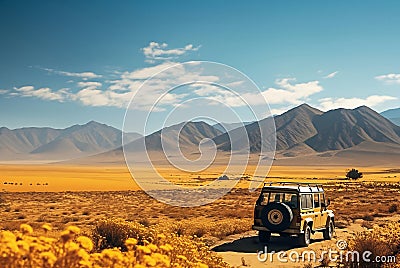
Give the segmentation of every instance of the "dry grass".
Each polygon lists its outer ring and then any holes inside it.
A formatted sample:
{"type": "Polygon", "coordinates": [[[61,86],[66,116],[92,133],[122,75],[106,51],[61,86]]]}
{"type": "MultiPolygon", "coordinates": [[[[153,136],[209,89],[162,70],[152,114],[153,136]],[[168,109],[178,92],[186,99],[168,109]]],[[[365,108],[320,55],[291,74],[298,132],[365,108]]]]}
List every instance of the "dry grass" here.
{"type": "Polygon", "coordinates": [[[390,216],[394,211],[400,201],[400,183],[374,183],[352,182],[350,183],[342,183],[330,184],[324,187],[328,197],[331,198],[331,207],[334,211],[336,216],[336,224],[339,228],[343,228],[358,219],[361,219],[372,223],[380,218],[390,216]]]}
{"type": "MultiPolygon", "coordinates": [[[[204,243],[197,238],[186,236],[177,236],[159,229],[145,227],[137,223],[128,223],[121,220],[109,220],[110,224],[104,235],[130,232],[119,244],[112,244],[113,240],[107,240],[104,249],[96,251],[92,241],[86,236],[80,236],[80,229],[75,226],[69,226],[64,231],[57,233],[56,238],[34,234],[32,227],[26,224],[21,224],[19,231],[0,231],[0,266],[7,268],[30,267],[60,268],[79,267],[85,268],[96,267],[124,267],[129,268],[152,267],[196,267],[200,268],[215,267],[228,267],[230,266],[208,248],[204,243]]],[[[48,225],[43,226],[44,231],[48,231],[52,228],[48,225]]],[[[106,238],[111,239],[112,235],[106,238]]]]}
{"type": "MultiPolygon", "coordinates": [[[[0,194],[0,229],[13,231],[18,230],[21,223],[28,223],[38,230],[43,223],[50,222],[53,226],[53,231],[47,232],[45,236],[57,238],[62,230],[71,225],[78,226],[86,236],[91,236],[103,219],[121,218],[121,225],[126,220],[134,222],[133,230],[137,231],[162,230],[162,233],[173,234],[174,239],[182,242],[185,237],[195,237],[206,246],[213,245],[227,236],[234,234],[243,233],[250,230],[253,219],[254,204],[260,191],[252,193],[243,188],[236,188],[221,199],[202,207],[188,208],[172,207],[159,202],[149,196],[142,191],[121,191],[37,192],[4,192],[0,194]]],[[[400,199],[400,184],[396,182],[352,182],[325,179],[321,182],[328,182],[325,187],[327,197],[331,199],[331,204],[330,208],[334,210],[336,217],[336,226],[343,229],[357,220],[361,221],[362,226],[369,229],[375,228],[385,216],[395,217],[400,199]]],[[[126,233],[113,236],[114,242],[109,238],[104,242],[105,235],[100,235],[102,239],[94,239],[97,248],[102,251],[113,245],[120,247],[123,251],[127,249],[124,243],[127,237],[132,236],[132,229],[130,223],[126,233]]],[[[275,179],[296,180],[291,177],[282,175],[275,179]]],[[[106,177],[116,170],[113,169],[102,175],[106,177]]],[[[109,230],[114,230],[120,227],[105,227],[109,230]]],[[[73,172],[70,176],[80,176],[73,172]]],[[[37,236],[45,232],[37,231],[37,236]]],[[[84,178],[92,176],[87,173],[84,178]]],[[[303,174],[298,180],[302,181],[303,174]]],[[[97,233],[102,233],[97,229],[97,233]]]]}
{"type": "Polygon", "coordinates": [[[397,223],[388,223],[382,226],[376,226],[372,229],[356,234],[354,238],[350,241],[348,250],[360,252],[360,254],[367,251],[371,252],[371,255],[367,257],[372,261],[369,262],[360,257],[359,261],[351,259],[343,261],[343,267],[350,267],[348,268],[357,267],[362,268],[366,267],[370,268],[389,267],[398,267],[398,263],[400,256],[400,223],[396,222],[397,223]],[[387,263],[377,262],[375,261],[377,256],[382,259],[383,256],[387,263]],[[395,256],[397,259],[392,259],[388,256],[395,256]]]}
{"type": "MultiPolygon", "coordinates": [[[[0,228],[8,230],[18,229],[21,223],[30,223],[35,229],[45,222],[49,222],[53,224],[55,230],[61,230],[71,223],[78,226],[86,232],[91,232],[98,220],[115,217],[138,222],[145,226],[162,224],[171,231],[179,234],[194,235],[207,238],[210,244],[229,235],[244,232],[250,230],[253,218],[254,204],[259,192],[250,193],[247,189],[235,189],[223,198],[205,206],[193,208],[172,207],[159,202],[140,191],[80,192],[53,192],[1,193],[2,205],[0,205],[0,228]]],[[[327,197],[332,199],[330,208],[334,210],[336,217],[336,225],[341,229],[358,219],[364,219],[365,226],[371,228],[376,220],[392,214],[400,199],[400,184],[342,183],[325,185],[327,197]]]]}
{"type": "Polygon", "coordinates": [[[55,230],[61,230],[70,224],[76,225],[86,232],[91,232],[98,221],[107,218],[115,217],[138,222],[145,226],[160,225],[172,232],[185,235],[194,235],[207,238],[209,244],[228,235],[250,231],[253,218],[254,203],[257,198],[258,193],[250,193],[246,190],[239,189],[232,192],[220,200],[205,206],[194,208],[188,208],[172,207],[159,202],[140,191],[94,192],[73,192],[25,193],[3,193],[3,199],[12,201],[10,205],[11,210],[7,211],[5,207],[0,208],[0,216],[2,220],[0,228],[8,230],[18,229],[21,223],[29,223],[35,228],[39,227],[45,222],[51,222],[55,230]]]}

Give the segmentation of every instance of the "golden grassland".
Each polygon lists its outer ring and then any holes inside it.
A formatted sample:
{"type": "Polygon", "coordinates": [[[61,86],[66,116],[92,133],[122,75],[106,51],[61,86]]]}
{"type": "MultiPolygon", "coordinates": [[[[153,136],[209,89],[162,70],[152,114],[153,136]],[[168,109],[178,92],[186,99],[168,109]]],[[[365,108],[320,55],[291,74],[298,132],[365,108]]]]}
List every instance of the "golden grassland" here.
{"type": "MultiPolygon", "coordinates": [[[[29,192],[78,191],[109,191],[132,190],[139,190],[130,173],[126,166],[118,166],[112,165],[108,166],[60,165],[53,164],[41,165],[0,165],[0,190],[10,192],[20,192],[25,191],[29,192]]],[[[283,180],[319,183],[323,183],[339,181],[344,178],[347,167],[341,166],[320,166],[316,167],[310,166],[272,166],[267,181],[281,181],[283,180]]],[[[213,166],[201,172],[195,173],[179,171],[168,166],[157,166],[157,171],[166,179],[183,186],[195,186],[204,185],[224,174],[224,166],[213,166]]],[[[362,181],[383,182],[396,182],[400,176],[400,169],[387,168],[383,167],[366,167],[360,169],[364,174],[362,181]]],[[[237,187],[242,188],[248,187],[248,179],[251,179],[256,167],[251,165],[248,166],[237,187]]],[[[147,170],[137,166],[137,174],[143,178],[153,175],[147,170]]],[[[239,177],[239,174],[228,174],[228,176],[239,177]]]]}
{"type": "MultiPolygon", "coordinates": [[[[172,267],[222,267],[229,266],[216,256],[209,248],[228,236],[248,232],[252,226],[254,203],[260,192],[249,192],[247,188],[253,167],[249,167],[238,186],[222,198],[205,206],[190,208],[171,207],[155,200],[139,189],[133,181],[127,168],[116,166],[28,165],[0,165],[0,181],[3,190],[0,194],[0,239],[6,239],[12,248],[17,251],[13,241],[26,241],[29,247],[32,243],[51,243],[43,246],[46,250],[27,254],[25,244],[17,246],[19,250],[13,258],[14,267],[109,267],[111,263],[105,263],[115,257],[123,268],[128,263],[149,267],[155,262],[155,267],[162,266],[158,261],[165,260],[172,267]],[[129,230],[117,244],[107,242],[105,247],[98,247],[99,241],[95,235],[106,219],[119,218],[109,223],[107,230],[129,230]],[[162,251],[161,246],[168,244],[179,247],[180,243],[197,252],[196,254],[178,252],[174,253],[162,251]],[[94,244],[91,250],[83,248],[78,239],[79,236],[89,237],[94,244]],[[137,234],[160,234],[161,240],[153,235],[149,241],[142,241],[137,234]],[[71,232],[71,239],[64,241],[62,235],[72,231],[70,226],[78,227],[80,234],[71,232]],[[27,262],[19,266],[18,261],[23,256],[24,262],[28,259],[40,261],[38,265],[28,266],[27,262]],[[145,253],[136,246],[149,246],[156,250],[145,253]],[[34,233],[21,228],[21,224],[28,224],[34,228],[34,233]],[[73,266],[54,266],[58,263],[74,262],[73,266]],[[131,249],[124,243],[129,237],[139,241],[131,240],[131,249]],[[41,228],[46,223],[51,223],[51,230],[41,228]],[[71,245],[73,253],[69,253],[66,244],[71,245]],[[159,254],[154,261],[151,254],[159,254]],[[50,261],[45,266],[42,261],[50,261]]],[[[360,223],[366,232],[364,236],[356,237],[357,241],[368,240],[373,229],[375,236],[385,235],[387,219],[397,215],[400,198],[400,171],[383,167],[374,167],[360,168],[365,177],[357,182],[343,179],[347,167],[322,167],[273,166],[267,181],[292,181],[324,183],[327,196],[332,200],[331,207],[335,213],[337,227],[344,230],[351,224],[360,223]]],[[[194,186],[203,185],[220,176],[222,172],[218,167],[194,174],[174,171],[160,166],[158,171],[171,181],[184,185],[194,186]]],[[[354,242],[355,247],[362,242],[354,242]]],[[[143,176],[147,176],[144,169],[143,176]]]]}
{"type": "MultiPolygon", "coordinates": [[[[120,234],[126,229],[130,235],[124,238],[119,248],[109,240],[102,244],[103,249],[95,251],[98,247],[88,236],[80,235],[80,229],[75,226],[69,226],[55,237],[34,234],[31,226],[27,224],[21,224],[19,230],[14,232],[6,231],[0,231],[0,267],[58,267],[62,268],[77,267],[114,267],[127,268],[132,267],[136,268],[149,267],[196,267],[200,268],[213,267],[228,267],[230,266],[214,253],[210,252],[207,246],[195,237],[174,234],[155,227],[146,227],[140,224],[127,223],[116,220],[112,221],[108,220],[102,224],[113,229],[108,230],[100,226],[105,231],[120,234]]],[[[51,231],[51,226],[46,224],[41,227],[46,231],[51,231]]],[[[103,241],[108,238],[101,237],[103,241]]]]}

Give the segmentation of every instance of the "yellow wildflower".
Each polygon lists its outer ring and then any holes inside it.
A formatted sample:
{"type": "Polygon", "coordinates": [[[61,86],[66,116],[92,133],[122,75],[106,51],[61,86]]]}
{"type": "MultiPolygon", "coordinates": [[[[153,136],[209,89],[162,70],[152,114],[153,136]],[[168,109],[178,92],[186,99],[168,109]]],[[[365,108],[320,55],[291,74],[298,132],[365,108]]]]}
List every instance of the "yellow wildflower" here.
{"type": "Polygon", "coordinates": [[[161,239],[165,239],[167,237],[163,234],[159,234],[158,233],[157,238],[161,239]]]}
{"type": "Polygon", "coordinates": [[[134,238],[129,238],[125,241],[125,245],[128,247],[133,247],[137,244],[138,240],[134,238]]]}
{"type": "Polygon", "coordinates": [[[79,234],[80,232],[80,228],[76,226],[70,225],[72,226],[69,226],[65,229],[68,231],[72,234],[79,234]]]}
{"type": "Polygon", "coordinates": [[[157,261],[157,263],[162,264],[163,264],[168,267],[170,266],[170,260],[168,256],[158,253],[154,253],[151,255],[153,259],[157,261]]]}
{"type": "Polygon", "coordinates": [[[88,251],[91,251],[93,248],[93,243],[90,238],[89,238],[85,236],[79,236],[77,239],[77,241],[82,248],[88,251]]]}
{"type": "Polygon", "coordinates": [[[203,263],[199,262],[196,264],[196,268],[208,268],[208,265],[207,265],[203,263]]]}
{"type": "Polygon", "coordinates": [[[106,249],[101,252],[101,253],[103,257],[116,260],[123,260],[123,256],[121,252],[119,250],[115,249],[106,249]]]}
{"type": "Polygon", "coordinates": [[[150,250],[154,252],[157,251],[158,247],[154,244],[149,243],[151,244],[147,245],[147,246],[150,250]]]}
{"type": "Polygon", "coordinates": [[[45,231],[45,232],[50,231],[52,230],[52,226],[50,224],[46,223],[41,226],[42,228],[42,229],[46,230],[45,231]]]}
{"type": "Polygon", "coordinates": [[[61,232],[61,238],[64,243],[65,243],[73,238],[73,235],[67,230],[65,230],[61,232]]]}
{"type": "Polygon", "coordinates": [[[80,267],[92,267],[93,265],[91,261],[87,260],[81,260],[79,263],[80,267]]]}
{"type": "Polygon", "coordinates": [[[12,232],[8,231],[3,231],[1,232],[0,233],[0,241],[4,242],[5,243],[10,242],[14,242],[16,241],[16,237],[12,232]]]}
{"type": "Polygon", "coordinates": [[[33,233],[33,229],[30,225],[26,224],[21,224],[20,227],[20,231],[24,234],[31,234],[33,233]]]}
{"type": "Polygon", "coordinates": [[[19,249],[26,251],[29,251],[29,245],[26,241],[20,240],[18,242],[17,240],[17,245],[19,249]]]}
{"type": "Polygon", "coordinates": [[[171,251],[172,249],[173,251],[173,247],[169,244],[164,244],[166,245],[161,245],[160,248],[161,249],[167,252],[171,251]]]}
{"type": "Polygon", "coordinates": [[[84,249],[80,249],[77,254],[82,260],[88,260],[90,257],[89,253],[87,253],[84,249]]]}
{"type": "Polygon", "coordinates": [[[142,246],[140,245],[136,247],[137,250],[143,252],[145,254],[151,254],[151,249],[149,247],[145,246],[142,246]]]}
{"type": "Polygon", "coordinates": [[[156,266],[157,263],[156,260],[154,260],[151,256],[147,255],[146,254],[143,258],[144,261],[146,265],[152,267],[156,266]]]}
{"type": "Polygon", "coordinates": [[[79,249],[79,245],[77,243],[73,242],[68,242],[66,245],[66,249],[69,251],[78,251],[79,249]]]}
{"type": "Polygon", "coordinates": [[[181,255],[177,255],[177,258],[180,259],[187,261],[185,260],[187,260],[186,256],[181,255]]]}
{"type": "Polygon", "coordinates": [[[51,266],[53,266],[56,261],[57,261],[57,257],[51,252],[44,252],[40,253],[40,257],[43,261],[51,266]]]}

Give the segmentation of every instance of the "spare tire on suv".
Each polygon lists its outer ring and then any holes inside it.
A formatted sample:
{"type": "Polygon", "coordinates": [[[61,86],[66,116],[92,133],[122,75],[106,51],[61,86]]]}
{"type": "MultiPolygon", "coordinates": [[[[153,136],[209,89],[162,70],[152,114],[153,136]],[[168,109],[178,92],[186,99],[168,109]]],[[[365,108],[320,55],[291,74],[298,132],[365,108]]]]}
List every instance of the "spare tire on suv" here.
{"type": "Polygon", "coordinates": [[[273,202],[268,204],[264,207],[262,211],[261,218],[263,225],[269,229],[270,231],[277,232],[283,231],[289,227],[293,219],[293,215],[292,211],[290,207],[284,203],[278,202],[273,202]]]}

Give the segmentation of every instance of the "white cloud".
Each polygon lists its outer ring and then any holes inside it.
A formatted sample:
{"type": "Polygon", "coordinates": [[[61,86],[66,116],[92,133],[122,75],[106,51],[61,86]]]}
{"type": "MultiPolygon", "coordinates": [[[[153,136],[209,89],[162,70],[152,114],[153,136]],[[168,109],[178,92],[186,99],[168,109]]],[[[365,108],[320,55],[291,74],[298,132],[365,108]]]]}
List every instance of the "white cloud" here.
{"type": "Polygon", "coordinates": [[[102,85],[102,83],[98,82],[87,81],[83,82],[79,82],[76,84],[80,87],[89,87],[94,88],[101,87],[102,85]]]}
{"type": "Polygon", "coordinates": [[[41,68],[41,69],[49,72],[52,73],[58,74],[63,76],[74,77],[82,78],[84,80],[97,78],[101,78],[102,76],[103,75],[96,74],[93,72],[71,72],[61,71],[53,69],[47,68],[41,68]]]}
{"type": "Polygon", "coordinates": [[[152,109],[155,101],[154,97],[163,95],[162,99],[157,105],[156,111],[163,110],[162,106],[170,105],[174,105],[180,102],[188,94],[177,94],[169,93],[163,94],[165,90],[172,89],[175,85],[179,85],[183,81],[192,79],[216,81],[219,77],[208,76],[204,76],[199,73],[186,70],[184,65],[179,65],[173,62],[165,62],[158,65],[135,70],[131,72],[122,72],[119,79],[108,81],[110,85],[101,91],[103,84],[99,82],[92,82],[86,81],[77,83],[82,89],[71,97],[73,100],[82,102],[84,105],[95,106],[110,106],[126,108],[133,95],[135,95],[134,103],[130,107],[131,109],[142,110],[147,110],[152,109]],[[139,91],[138,89],[142,86],[144,81],[163,70],[164,72],[156,76],[146,82],[146,88],[139,91]],[[168,70],[164,70],[170,66],[175,66],[168,70]]]}
{"type": "Polygon", "coordinates": [[[340,71],[337,71],[333,72],[323,77],[323,78],[328,79],[334,78],[339,72],[340,71]]]}
{"type": "Polygon", "coordinates": [[[83,104],[89,106],[111,106],[110,104],[110,100],[107,95],[103,91],[93,88],[86,88],[73,95],[72,99],[79,100],[83,104]]]}
{"type": "Polygon", "coordinates": [[[0,95],[3,94],[5,94],[9,92],[9,90],[0,89],[0,95]]]}
{"type": "Polygon", "coordinates": [[[236,81],[226,84],[226,86],[230,88],[231,87],[235,87],[240,86],[244,84],[244,81],[242,80],[238,81],[236,81]]]}
{"type": "Polygon", "coordinates": [[[17,96],[28,97],[34,97],[45,100],[50,100],[63,102],[68,96],[70,93],[69,94],[69,89],[65,88],[57,91],[53,91],[49,88],[42,88],[36,89],[32,86],[25,86],[18,88],[14,88],[15,92],[11,95],[17,96]]]}
{"type": "Polygon", "coordinates": [[[152,42],[150,42],[148,46],[143,48],[142,49],[143,52],[146,58],[146,62],[153,63],[157,60],[171,60],[188,52],[192,51],[196,51],[201,47],[199,46],[196,47],[191,44],[189,44],[181,48],[168,49],[168,44],[164,43],[152,42]]]}
{"type": "Polygon", "coordinates": [[[284,78],[285,79],[276,80],[276,84],[280,87],[278,88],[269,88],[261,93],[270,104],[281,104],[286,103],[295,104],[299,104],[303,103],[312,95],[322,91],[323,87],[319,83],[319,81],[313,81],[301,83],[293,83],[297,80],[294,78],[284,78]]]}
{"type": "Polygon", "coordinates": [[[183,98],[187,96],[187,93],[171,93],[164,94],[166,90],[169,90],[188,81],[199,81],[216,82],[220,78],[216,76],[202,74],[202,68],[196,68],[197,64],[184,65],[173,62],[164,62],[155,66],[135,70],[131,72],[124,72],[120,75],[120,79],[109,81],[111,85],[106,89],[105,94],[114,101],[108,103],[122,108],[119,103],[123,103],[126,107],[131,97],[135,94],[134,102],[130,107],[131,109],[142,110],[147,110],[152,109],[155,101],[154,97],[163,95],[162,100],[157,105],[156,111],[164,110],[159,107],[169,105],[173,106],[181,102],[183,98]],[[142,86],[144,81],[146,81],[145,88],[138,89],[142,86]],[[116,102],[118,99],[120,102],[116,102]]]}
{"type": "MultiPolygon", "coordinates": [[[[286,107],[275,108],[271,108],[271,114],[275,116],[276,115],[280,115],[288,111],[288,110],[293,108],[293,106],[284,106],[286,107]]],[[[268,116],[269,116],[269,114],[265,115],[268,116]]]]}
{"type": "Polygon", "coordinates": [[[375,77],[376,80],[382,81],[388,84],[400,84],[400,74],[396,74],[392,73],[390,74],[380,75],[375,77]]]}
{"type": "Polygon", "coordinates": [[[278,88],[269,88],[261,92],[239,92],[240,96],[230,91],[214,85],[198,85],[200,84],[193,85],[198,88],[193,91],[199,96],[206,96],[210,99],[218,102],[222,102],[232,107],[246,106],[247,104],[252,105],[262,105],[267,102],[270,104],[300,104],[305,102],[310,96],[323,90],[322,86],[319,83],[319,81],[313,81],[301,83],[293,83],[297,80],[293,78],[285,78],[274,81],[278,88]]]}
{"type": "MultiPolygon", "coordinates": [[[[175,62],[164,62],[162,63],[154,66],[138,69],[131,72],[123,72],[121,76],[122,79],[139,80],[143,80],[147,79],[156,74],[164,70],[178,64],[175,62]]],[[[181,66],[177,66],[174,70],[176,73],[177,68],[181,68],[182,72],[183,71],[183,67],[181,66]]]]}
{"type": "Polygon", "coordinates": [[[396,97],[388,96],[377,95],[373,95],[366,98],[328,98],[320,99],[319,102],[319,107],[321,110],[328,111],[328,110],[342,108],[353,109],[363,105],[367,106],[372,108],[383,103],[387,101],[395,100],[397,99],[396,97]]]}

